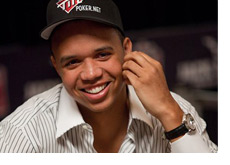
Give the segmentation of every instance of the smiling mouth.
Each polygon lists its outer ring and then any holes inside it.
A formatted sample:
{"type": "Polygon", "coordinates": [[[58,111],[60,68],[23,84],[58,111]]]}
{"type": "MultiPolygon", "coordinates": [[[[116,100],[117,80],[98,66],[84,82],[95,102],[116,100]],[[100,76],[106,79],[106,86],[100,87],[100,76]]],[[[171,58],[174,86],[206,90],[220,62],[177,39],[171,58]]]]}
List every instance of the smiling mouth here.
{"type": "Polygon", "coordinates": [[[104,90],[109,84],[110,83],[106,83],[106,84],[92,88],[88,89],[82,89],[82,91],[90,94],[97,94],[104,90]]]}

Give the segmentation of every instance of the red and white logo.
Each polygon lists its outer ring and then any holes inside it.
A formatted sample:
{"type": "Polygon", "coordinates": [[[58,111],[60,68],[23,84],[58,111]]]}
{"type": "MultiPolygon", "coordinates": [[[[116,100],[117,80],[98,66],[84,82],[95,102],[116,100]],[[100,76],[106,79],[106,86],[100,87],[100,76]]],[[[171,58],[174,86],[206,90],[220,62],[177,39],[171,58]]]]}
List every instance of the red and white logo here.
{"type": "Polygon", "coordinates": [[[68,13],[70,13],[72,10],[74,8],[79,4],[83,2],[83,0],[60,0],[60,1],[55,4],[57,4],[57,8],[60,8],[68,13]]]}

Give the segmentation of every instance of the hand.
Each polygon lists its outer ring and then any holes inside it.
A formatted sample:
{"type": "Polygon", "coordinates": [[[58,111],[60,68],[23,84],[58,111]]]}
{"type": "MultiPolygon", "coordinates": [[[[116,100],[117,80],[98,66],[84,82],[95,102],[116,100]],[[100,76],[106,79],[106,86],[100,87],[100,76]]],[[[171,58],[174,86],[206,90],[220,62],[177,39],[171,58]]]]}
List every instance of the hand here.
{"type": "Polygon", "coordinates": [[[145,108],[149,113],[159,119],[163,125],[166,131],[172,130],[181,124],[182,120],[183,113],[178,105],[171,95],[167,85],[163,69],[160,63],[142,52],[135,51],[125,55],[123,67],[123,76],[127,83],[132,85],[136,91],[137,95],[145,108]]]}

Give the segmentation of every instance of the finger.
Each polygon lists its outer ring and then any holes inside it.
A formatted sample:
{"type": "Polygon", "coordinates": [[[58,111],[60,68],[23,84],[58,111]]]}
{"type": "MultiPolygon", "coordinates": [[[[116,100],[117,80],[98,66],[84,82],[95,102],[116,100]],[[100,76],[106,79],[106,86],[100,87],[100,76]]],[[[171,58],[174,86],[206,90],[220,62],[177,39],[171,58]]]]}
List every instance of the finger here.
{"type": "Polygon", "coordinates": [[[154,65],[161,65],[161,63],[153,58],[142,52],[139,53],[150,63],[154,65]]]}
{"type": "Polygon", "coordinates": [[[127,85],[131,85],[131,83],[125,74],[123,74],[123,77],[124,81],[127,85]]]}
{"type": "Polygon", "coordinates": [[[122,73],[124,78],[128,84],[129,84],[135,87],[136,83],[138,82],[138,78],[135,74],[128,70],[124,70],[122,73]]]}
{"type": "Polygon", "coordinates": [[[160,66],[161,68],[161,63],[153,58],[142,52],[138,51],[134,51],[133,54],[126,55],[128,56],[124,59],[128,58],[126,59],[132,59],[137,61],[141,66],[145,66],[149,64],[152,65],[160,66]]]}
{"type": "Polygon", "coordinates": [[[139,52],[135,51],[136,52],[132,52],[130,53],[125,55],[124,60],[125,61],[133,60],[134,61],[139,65],[142,67],[147,66],[145,65],[149,64],[148,60],[146,60],[146,58],[141,54],[143,53],[139,52]]]}
{"type": "Polygon", "coordinates": [[[123,70],[128,70],[135,74],[137,77],[141,77],[139,76],[143,75],[143,68],[135,62],[131,60],[127,61],[123,64],[123,70]]]}
{"type": "Polygon", "coordinates": [[[146,63],[146,65],[147,67],[149,63],[153,68],[154,68],[163,74],[164,74],[164,71],[162,70],[164,70],[160,62],[151,57],[146,54],[142,52],[139,52],[139,53],[142,57],[146,59],[146,61],[148,61],[148,63],[146,63]]]}

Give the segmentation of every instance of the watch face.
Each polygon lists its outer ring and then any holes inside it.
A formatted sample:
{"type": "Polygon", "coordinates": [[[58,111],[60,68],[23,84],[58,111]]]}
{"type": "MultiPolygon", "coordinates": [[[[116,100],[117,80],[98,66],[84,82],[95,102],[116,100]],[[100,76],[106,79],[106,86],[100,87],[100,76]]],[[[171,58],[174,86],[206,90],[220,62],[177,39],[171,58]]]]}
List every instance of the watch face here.
{"type": "Polygon", "coordinates": [[[190,115],[192,114],[187,114],[186,116],[186,120],[185,124],[189,131],[190,132],[195,130],[196,129],[195,124],[194,118],[190,115]]]}

